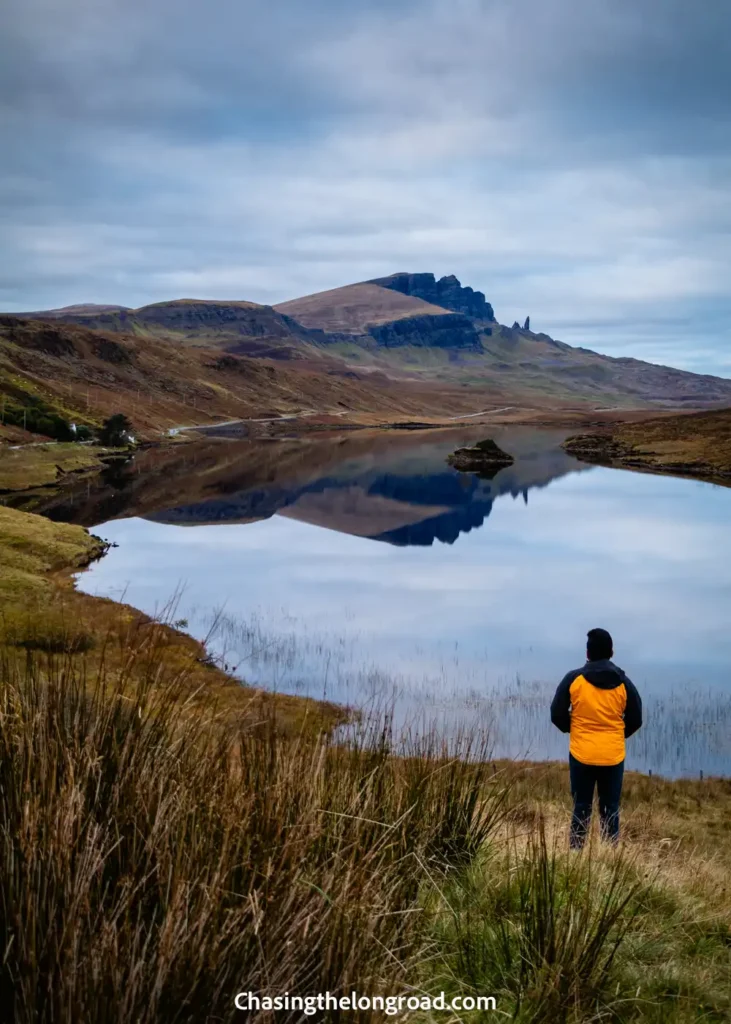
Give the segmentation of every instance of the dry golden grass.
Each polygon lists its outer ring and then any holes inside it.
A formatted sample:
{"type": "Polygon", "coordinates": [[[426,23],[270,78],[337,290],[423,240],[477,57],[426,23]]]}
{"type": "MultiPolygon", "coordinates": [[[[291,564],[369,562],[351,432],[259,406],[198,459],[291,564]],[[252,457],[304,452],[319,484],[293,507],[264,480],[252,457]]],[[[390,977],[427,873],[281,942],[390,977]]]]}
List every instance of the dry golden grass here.
{"type": "MultiPolygon", "coordinates": [[[[701,780],[684,778],[671,780],[630,771],[625,774],[622,804],[624,837],[633,842],[641,837],[644,843],[667,846],[668,842],[685,854],[692,849],[704,855],[716,854],[729,858],[728,865],[731,872],[731,779],[712,777],[701,780]]],[[[568,764],[549,762],[544,763],[499,761],[494,766],[511,782],[515,806],[528,814],[549,811],[563,821],[570,809],[568,764]]]]}
{"type": "Polygon", "coordinates": [[[731,408],[717,411],[659,418],[620,426],[615,432],[616,437],[637,447],[653,466],[696,465],[703,470],[731,476],[731,408]]]}
{"type": "Polygon", "coordinates": [[[731,408],[708,412],[679,415],[619,424],[600,433],[582,434],[568,439],[564,446],[568,452],[585,461],[599,464],[650,472],[674,474],[727,485],[731,484],[731,408]]]}
{"type": "Polygon", "coordinates": [[[493,765],[494,779],[510,789],[506,819],[470,870],[446,890],[435,911],[436,937],[444,958],[436,960],[441,983],[450,991],[493,992],[512,1019],[531,1024],[600,1021],[687,1024],[697,1021],[728,1022],[731,1013],[731,780],[666,780],[628,773],[622,801],[622,840],[617,848],[600,841],[596,818],[585,850],[580,854],[567,849],[571,808],[567,765],[500,762],[493,765]]]}

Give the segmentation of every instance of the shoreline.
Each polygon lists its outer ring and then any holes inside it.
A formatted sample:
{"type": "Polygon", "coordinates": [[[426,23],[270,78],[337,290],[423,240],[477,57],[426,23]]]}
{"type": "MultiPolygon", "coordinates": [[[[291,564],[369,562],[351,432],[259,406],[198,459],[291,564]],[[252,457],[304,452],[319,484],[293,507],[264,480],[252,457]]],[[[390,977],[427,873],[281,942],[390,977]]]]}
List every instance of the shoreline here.
{"type": "Polygon", "coordinates": [[[640,422],[620,424],[614,427],[606,426],[595,432],[578,434],[567,439],[561,446],[567,453],[589,464],[659,475],[680,477],[727,487],[731,486],[731,410],[722,409],[661,418],[649,418],[640,422]]]}
{"type": "Polygon", "coordinates": [[[192,708],[212,697],[218,703],[223,722],[251,722],[269,714],[275,715],[284,734],[329,731],[346,719],[347,710],[325,701],[273,693],[251,686],[227,673],[212,660],[205,644],[175,625],[153,617],[123,601],[87,594],[77,588],[75,576],[106,555],[110,545],[85,527],[54,522],[42,516],[0,505],[0,655],[10,667],[30,656],[68,658],[92,678],[103,672],[115,678],[126,671],[127,653],[139,644],[157,649],[162,667],[181,680],[180,699],[192,708]]]}

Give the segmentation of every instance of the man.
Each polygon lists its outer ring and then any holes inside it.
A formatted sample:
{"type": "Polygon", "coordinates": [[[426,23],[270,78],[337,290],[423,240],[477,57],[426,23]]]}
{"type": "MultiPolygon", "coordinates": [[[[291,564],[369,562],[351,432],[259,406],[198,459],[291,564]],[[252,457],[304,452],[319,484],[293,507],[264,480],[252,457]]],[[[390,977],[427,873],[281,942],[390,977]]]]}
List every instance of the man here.
{"type": "Polygon", "coordinates": [[[551,720],[560,731],[570,734],[569,757],[571,791],[574,803],[569,845],[575,849],[583,848],[591,818],[594,788],[598,793],[602,837],[617,843],[619,836],[619,809],[623,778],[626,738],[634,734],[642,725],[642,705],[638,691],[622,670],[613,664],[613,640],[605,629],[590,630],[587,639],[587,662],[583,668],[568,673],[558,687],[551,705],[551,720]]]}

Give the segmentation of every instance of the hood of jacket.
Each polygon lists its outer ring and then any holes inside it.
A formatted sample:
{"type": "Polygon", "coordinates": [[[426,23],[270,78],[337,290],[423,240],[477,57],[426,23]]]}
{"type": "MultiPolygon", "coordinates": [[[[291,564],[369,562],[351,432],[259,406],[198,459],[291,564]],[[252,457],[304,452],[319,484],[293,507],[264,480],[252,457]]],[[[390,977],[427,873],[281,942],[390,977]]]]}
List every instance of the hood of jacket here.
{"type": "Polygon", "coordinates": [[[607,690],[614,689],[626,681],[625,673],[609,659],[604,659],[593,661],[587,661],[581,673],[587,681],[597,688],[607,690]]]}

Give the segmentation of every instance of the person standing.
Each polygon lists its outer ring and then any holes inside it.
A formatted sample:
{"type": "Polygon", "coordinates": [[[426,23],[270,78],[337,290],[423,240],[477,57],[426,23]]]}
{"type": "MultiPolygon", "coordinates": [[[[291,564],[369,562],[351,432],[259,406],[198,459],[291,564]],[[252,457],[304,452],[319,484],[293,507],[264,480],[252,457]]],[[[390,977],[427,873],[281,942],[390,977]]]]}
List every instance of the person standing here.
{"type": "Polygon", "coordinates": [[[602,837],[616,843],[619,837],[619,812],[624,771],[625,741],[642,726],[642,702],[636,687],[621,669],[611,661],[614,654],[612,637],[605,629],[595,628],[587,634],[586,665],[568,673],[559,685],[551,704],[551,721],[560,731],[570,734],[569,759],[571,791],[574,803],[569,845],[576,850],[583,847],[591,820],[594,789],[598,790],[600,820],[602,837]]]}

